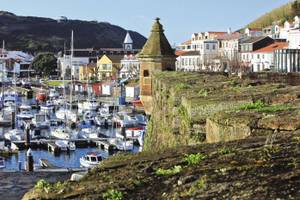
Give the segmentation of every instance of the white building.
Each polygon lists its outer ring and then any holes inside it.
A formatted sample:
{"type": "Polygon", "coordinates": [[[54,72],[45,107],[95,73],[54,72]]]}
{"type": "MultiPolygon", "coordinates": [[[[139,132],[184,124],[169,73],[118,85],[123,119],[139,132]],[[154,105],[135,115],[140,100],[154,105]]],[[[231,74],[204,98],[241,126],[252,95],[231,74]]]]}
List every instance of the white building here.
{"type": "Polygon", "coordinates": [[[238,57],[239,47],[240,39],[243,38],[243,35],[237,32],[233,32],[235,33],[228,33],[224,35],[217,38],[219,41],[219,55],[223,58],[228,59],[226,60],[231,61],[238,57]]]}
{"type": "Polygon", "coordinates": [[[294,49],[300,49],[300,28],[295,28],[297,29],[293,29],[288,32],[288,37],[287,39],[289,43],[289,47],[287,48],[294,49]]]}
{"type": "Polygon", "coordinates": [[[74,79],[79,80],[79,74],[80,66],[86,65],[89,63],[90,59],[89,57],[72,57],[69,55],[63,55],[63,56],[58,58],[58,68],[59,68],[61,73],[61,77],[65,77],[66,79],[71,78],[71,74],[72,75],[74,79]],[[71,61],[72,59],[72,64],[71,65],[71,61]]]}
{"type": "Polygon", "coordinates": [[[187,51],[189,52],[184,52],[179,56],[177,57],[176,68],[177,71],[197,71],[201,70],[200,63],[200,52],[198,51],[187,51]]]}
{"type": "Polygon", "coordinates": [[[283,49],[287,47],[287,42],[274,42],[274,43],[262,48],[252,52],[251,59],[252,70],[253,72],[257,72],[269,70],[274,70],[274,51],[281,49],[283,49]]]}
{"type": "Polygon", "coordinates": [[[139,61],[135,55],[125,55],[123,59],[121,60],[121,64],[120,77],[123,78],[127,78],[131,79],[138,78],[139,76],[139,72],[140,66],[139,61]]]}
{"type": "Polygon", "coordinates": [[[20,51],[6,51],[5,49],[1,49],[0,52],[0,69],[4,77],[11,76],[15,73],[17,77],[26,77],[31,74],[34,73],[34,70],[30,68],[30,66],[34,58],[33,56],[24,52],[20,51]]]}
{"type": "Polygon", "coordinates": [[[225,32],[201,32],[192,34],[191,40],[188,41],[182,44],[177,47],[178,52],[182,52],[178,56],[176,66],[177,70],[188,71],[212,70],[216,70],[216,64],[219,68],[220,61],[218,61],[219,51],[219,43],[217,38],[227,33],[225,32]]]}

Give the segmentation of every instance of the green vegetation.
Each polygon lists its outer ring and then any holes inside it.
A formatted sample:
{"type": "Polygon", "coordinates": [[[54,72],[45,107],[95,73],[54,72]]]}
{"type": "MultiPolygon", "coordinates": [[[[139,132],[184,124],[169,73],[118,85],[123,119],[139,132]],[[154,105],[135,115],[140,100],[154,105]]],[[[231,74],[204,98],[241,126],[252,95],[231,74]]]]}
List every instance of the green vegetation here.
{"type": "Polygon", "coordinates": [[[203,97],[207,97],[208,95],[208,91],[204,89],[201,89],[198,93],[199,96],[203,97]]]}
{"type": "Polygon", "coordinates": [[[268,105],[263,102],[260,100],[257,101],[253,103],[249,103],[244,105],[240,107],[240,110],[254,110],[258,112],[267,113],[272,113],[284,111],[288,110],[292,108],[291,106],[286,104],[276,105],[268,105]]]}
{"type": "MultiPolygon", "coordinates": [[[[64,81],[62,80],[49,80],[45,82],[48,86],[54,87],[63,86],[64,85],[64,81]]],[[[65,80],[65,85],[67,85],[70,81],[69,80],[65,80]]]]}
{"type": "Polygon", "coordinates": [[[300,15],[299,4],[300,4],[299,0],[296,0],[296,1],[284,5],[271,11],[272,12],[267,13],[259,18],[248,25],[247,26],[247,27],[252,28],[263,28],[267,26],[272,25],[273,22],[277,22],[280,25],[282,25],[285,21],[294,19],[292,18],[300,15]]]}
{"type": "Polygon", "coordinates": [[[174,86],[174,87],[176,91],[181,90],[190,89],[192,86],[188,84],[183,83],[179,83],[174,86]]]}
{"type": "Polygon", "coordinates": [[[254,102],[252,102],[244,105],[239,108],[242,110],[258,110],[264,108],[266,106],[265,103],[260,100],[257,101],[253,103],[254,102]]]}
{"type": "Polygon", "coordinates": [[[32,63],[32,67],[36,72],[37,73],[44,77],[56,73],[57,65],[57,60],[53,53],[39,53],[34,59],[32,63]]]}
{"type": "Polygon", "coordinates": [[[200,190],[203,190],[207,188],[207,179],[205,176],[200,178],[196,181],[195,181],[189,189],[181,193],[182,198],[183,197],[192,196],[200,190]]]}
{"type": "Polygon", "coordinates": [[[183,160],[189,164],[187,165],[196,165],[198,164],[203,160],[207,158],[207,156],[203,154],[199,153],[195,154],[188,154],[190,155],[186,154],[183,159],[183,160]]]}
{"type": "Polygon", "coordinates": [[[109,190],[104,193],[103,194],[102,196],[104,200],[123,200],[123,193],[119,191],[112,189],[110,190],[109,190]]]}
{"type": "Polygon", "coordinates": [[[155,173],[157,173],[155,174],[161,176],[170,175],[174,175],[180,173],[182,171],[182,167],[180,166],[174,166],[174,167],[170,169],[166,169],[158,168],[155,173]]]}
{"type": "Polygon", "coordinates": [[[223,155],[225,155],[235,153],[235,150],[233,148],[227,147],[223,147],[219,149],[218,150],[218,154],[223,155]]]}
{"type": "Polygon", "coordinates": [[[47,192],[45,193],[56,192],[60,193],[65,190],[66,184],[67,183],[64,183],[58,182],[54,184],[51,184],[43,179],[42,179],[38,181],[35,186],[35,189],[41,190],[47,192]]]}
{"type": "Polygon", "coordinates": [[[42,190],[46,188],[49,188],[50,187],[50,183],[49,183],[43,179],[42,179],[38,181],[35,186],[35,189],[39,189],[42,190]]]}

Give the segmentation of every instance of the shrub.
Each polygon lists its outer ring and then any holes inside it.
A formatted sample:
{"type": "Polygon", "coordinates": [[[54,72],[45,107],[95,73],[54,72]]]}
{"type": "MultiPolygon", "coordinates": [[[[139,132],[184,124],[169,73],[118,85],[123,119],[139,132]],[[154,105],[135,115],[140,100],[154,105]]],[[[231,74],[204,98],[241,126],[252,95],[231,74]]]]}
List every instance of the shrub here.
{"type": "Polygon", "coordinates": [[[174,175],[180,173],[182,171],[182,167],[180,166],[175,166],[171,169],[166,169],[158,168],[156,171],[156,175],[174,175]]]}
{"type": "Polygon", "coordinates": [[[102,197],[104,198],[102,199],[109,200],[123,200],[123,196],[122,192],[112,189],[110,190],[109,190],[104,193],[103,193],[102,197]]]}
{"type": "Polygon", "coordinates": [[[187,155],[186,154],[183,160],[189,164],[187,165],[196,165],[198,164],[203,160],[207,158],[207,156],[203,154],[199,153],[195,154],[191,154],[187,155]]]}
{"type": "Polygon", "coordinates": [[[50,186],[50,182],[49,184],[46,180],[42,179],[38,181],[35,186],[35,189],[39,189],[42,190],[46,188],[49,188],[50,186]]]}

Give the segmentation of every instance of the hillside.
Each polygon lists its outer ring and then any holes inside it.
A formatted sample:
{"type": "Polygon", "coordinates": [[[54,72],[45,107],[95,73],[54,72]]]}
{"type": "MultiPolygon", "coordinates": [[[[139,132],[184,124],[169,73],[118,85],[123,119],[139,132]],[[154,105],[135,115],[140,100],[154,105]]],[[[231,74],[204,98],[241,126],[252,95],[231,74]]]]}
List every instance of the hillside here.
{"type": "Polygon", "coordinates": [[[254,21],[247,25],[247,27],[252,28],[262,28],[267,26],[272,25],[273,22],[275,22],[281,25],[287,20],[292,20],[294,16],[299,16],[300,14],[300,0],[296,0],[296,1],[291,2],[284,5],[271,11],[260,17],[254,21]]]}
{"type": "Polygon", "coordinates": [[[244,75],[240,77],[214,73],[156,72],[153,76],[153,112],[148,126],[145,144],[146,151],[135,155],[116,155],[104,161],[99,168],[93,170],[79,182],[69,182],[50,184],[46,182],[41,182],[24,196],[23,200],[36,199],[165,199],[300,199],[300,161],[299,157],[300,127],[300,74],[257,73],[244,75]]]}
{"type": "MultiPolygon", "coordinates": [[[[0,11],[0,39],[5,40],[7,49],[30,51],[30,52],[47,51],[56,52],[63,49],[65,43],[68,48],[70,45],[71,30],[74,30],[74,44],[75,48],[116,48],[121,47],[126,34],[126,30],[118,26],[107,23],[90,21],[70,20],[66,19],[60,21],[48,18],[16,16],[15,14],[3,11],[0,11]]],[[[146,38],[137,32],[130,31],[130,33],[134,42],[134,48],[141,48],[146,41],[146,38]]]]}
{"type": "Polygon", "coordinates": [[[153,153],[145,152],[137,155],[125,156],[117,156],[105,161],[99,169],[93,169],[81,182],[67,182],[50,185],[46,182],[37,184],[35,188],[24,196],[22,200],[45,199],[103,199],[107,200],[146,199],[264,199],[299,199],[300,191],[299,132],[294,134],[279,134],[272,143],[267,143],[268,137],[249,138],[238,142],[210,144],[172,149],[159,153],[153,153]]]}

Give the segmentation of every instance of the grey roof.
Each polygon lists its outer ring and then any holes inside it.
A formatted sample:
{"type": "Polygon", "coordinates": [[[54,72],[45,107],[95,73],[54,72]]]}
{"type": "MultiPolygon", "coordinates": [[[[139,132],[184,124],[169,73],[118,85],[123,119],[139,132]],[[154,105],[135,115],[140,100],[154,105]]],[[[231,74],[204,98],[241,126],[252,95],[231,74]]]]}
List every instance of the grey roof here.
{"type": "Polygon", "coordinates": [[[266,38],[270,38],[271,39],[270,37],[266,36],[260,36],[258,37],[252,37],[248,39],[246,39],[242,41],[241,40],[241,44],[245,44],[254,43],[262,40],[266,38]]]}

